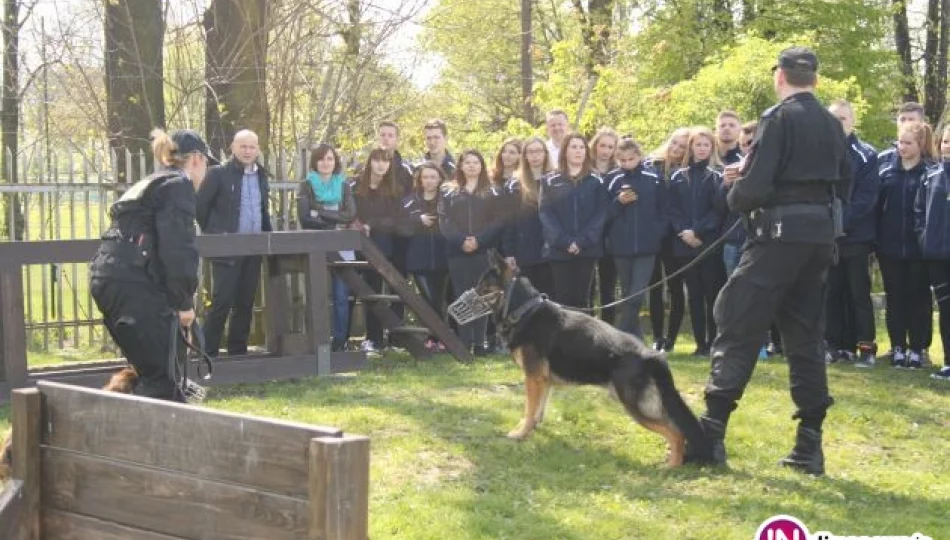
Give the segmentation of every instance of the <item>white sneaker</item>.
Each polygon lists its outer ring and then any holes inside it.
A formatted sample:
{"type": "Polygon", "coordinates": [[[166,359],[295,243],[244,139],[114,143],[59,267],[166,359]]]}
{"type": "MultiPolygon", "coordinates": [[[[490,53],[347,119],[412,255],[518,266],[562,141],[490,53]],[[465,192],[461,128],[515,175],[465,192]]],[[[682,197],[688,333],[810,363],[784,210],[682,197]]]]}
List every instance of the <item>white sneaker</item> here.
{"type": "Polygon", "coordinates": [[[901,347],[896,347],[893,349],[893,353],[891,361],[891,367],[898,369],[902,369],[906,367],[906,357],[901,347]]]}
{"type": "Polygon", "coordinates": [[[945,366],[936,372],[931,374],[931,378],[941,380],[950,380],[950,366],[945,366]]]}
{"type": "Polygon", "coordinates": [[[907,353],[906,362],[906,368],[912,370],[921,369],[922,365],[921,355],[915,351],[911,350],[907,353]]]}

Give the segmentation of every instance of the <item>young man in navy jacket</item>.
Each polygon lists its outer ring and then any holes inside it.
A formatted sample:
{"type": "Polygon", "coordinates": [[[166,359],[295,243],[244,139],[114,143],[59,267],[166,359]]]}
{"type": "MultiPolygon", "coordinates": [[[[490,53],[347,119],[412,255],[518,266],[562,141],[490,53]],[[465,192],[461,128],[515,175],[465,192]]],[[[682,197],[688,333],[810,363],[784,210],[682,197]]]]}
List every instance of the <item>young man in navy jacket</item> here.
{"type": "Polygon", "coordinates": [[[858,354],[857,362],[866,365],[873,365],[877,347],[875,343],[875,321],[871,297],[871,284],[869,268],[869,258],[876,231],[876,207],[880,181],[876,150],[858,138],[854,131],[854,113],[851,104],[844,100],[836,100],[829,107],[829,111],[841,121],[849,146],[852,174],[851,194],[839,194],[844,202],[844,230],[846,236],[838,240],[838,261],[829,268],[825,311],[827,348],[826,359],[830,362],[851,359],[856,347],[858,354]]]}

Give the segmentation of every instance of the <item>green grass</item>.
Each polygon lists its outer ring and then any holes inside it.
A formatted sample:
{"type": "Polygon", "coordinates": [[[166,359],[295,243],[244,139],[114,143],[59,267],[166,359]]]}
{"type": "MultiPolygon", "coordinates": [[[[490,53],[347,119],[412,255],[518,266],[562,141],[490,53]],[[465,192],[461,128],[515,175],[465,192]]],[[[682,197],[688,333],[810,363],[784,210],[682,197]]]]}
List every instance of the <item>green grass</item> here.
{"type": "MultiPolygon", "coordinates": [[[[784,470],[775,464],[791,447],[794,429],[785,363],[774,359],[760,364],[731,423],[727,441],[730,470],[663,469],[665,447],[661,439],[631,422],[617,403],[598,388],[556,388],[544,424],[524,443],[509,441],[503,435],[516,424],[523,407],[523,386],[518,368],[507,358],[494,358],[463,367],[447,357],[421,363],[400,356],[374,361],[372,369],[354,376],[215,388],[207,406],[261,416],[337,426],[347,431],[372,437],[370,532],[373,538],[513,538],[536,539],[691,538],[750,538],[762,520],[779,513],[795,514],[811,529],[851,535],[909,535],[916,531],[934,536],[946,527],[946,510],[950,504],[950,462],[946,458],[946,435],[950,426],[950,385],[929,379],[928,372],[901,372],[882,367],[868,371],[835,365],[829,369],[831,389],[837,401],[826,422],[825,443],[828,478],[815,479],[784,470]]],[[[701,410],[701,390],[708,372],[707,362],[677,355],[671,359],[678,386],[694,410],[701,410]]]]}

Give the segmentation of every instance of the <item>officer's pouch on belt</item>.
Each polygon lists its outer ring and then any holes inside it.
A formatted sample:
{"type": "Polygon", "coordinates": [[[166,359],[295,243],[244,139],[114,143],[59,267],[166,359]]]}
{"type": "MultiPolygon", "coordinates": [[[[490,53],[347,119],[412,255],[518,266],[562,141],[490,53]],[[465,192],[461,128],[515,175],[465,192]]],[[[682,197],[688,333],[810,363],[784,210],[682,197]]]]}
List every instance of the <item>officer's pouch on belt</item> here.
{"type": "Polygon", "coordinates": [[[768,237],[772,226],[772,221],[770,213],[766,210],[761,208],[753,210],[743,216],[743,220],[748,236],[753,239],[760,239],[768,237]]]}
{"type": "Polygon", "coordinates": [[[834,237],[836,240],[845,236],[843,218],[843,204],[840,198],[834,197],[831,204],[831,210],[833,221],[833,225],[834,237]]]}
{"type": "Polygon", "coordinates": [[[113,274],[118,271],[141,271],[146,269],[151,246],[144,245],[143,238],[136,242],[124,237],[119,232],[109,232],[103,238],[103,242],[92,261],[93,273],[113,274]]]}

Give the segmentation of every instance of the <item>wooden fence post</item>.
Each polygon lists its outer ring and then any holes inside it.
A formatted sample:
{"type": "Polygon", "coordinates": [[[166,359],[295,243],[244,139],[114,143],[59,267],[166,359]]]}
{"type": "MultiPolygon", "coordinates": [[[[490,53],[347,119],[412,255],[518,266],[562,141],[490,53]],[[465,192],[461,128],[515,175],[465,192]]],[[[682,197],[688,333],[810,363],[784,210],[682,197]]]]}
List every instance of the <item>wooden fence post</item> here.
{"type": "Polygon", "coordinates": [[[368,436],[345,436],[341,438],[325,437],[311,439],[310,448],[309,491],[311,510],[309,540],[368,540],[369,471],[370,443],[368,436]]]}
{"type": "Polygon", "coordinates": [[[0,268],[0,379],[6,382],[9,389],[26,386],[28,378],[22,270],[19,266],[5,266],[0,268]]]}
{"type": "Polygon", "coordinates": [[[13,478],[23,481],[23,492],[25,500],[25,508],[18,527],[14,534],[14,540],[40,540],[40,445],[42,424],[41,395],[37,388],[15,389],[12,396],[13,458],[13,478]]]}

